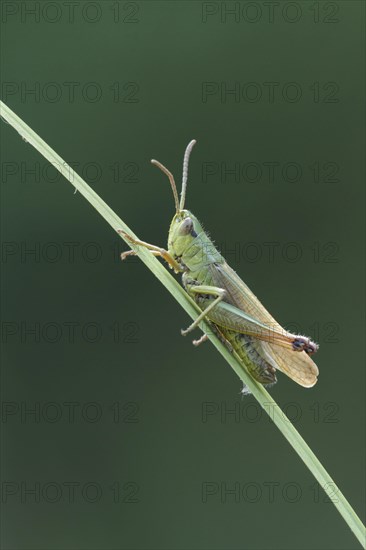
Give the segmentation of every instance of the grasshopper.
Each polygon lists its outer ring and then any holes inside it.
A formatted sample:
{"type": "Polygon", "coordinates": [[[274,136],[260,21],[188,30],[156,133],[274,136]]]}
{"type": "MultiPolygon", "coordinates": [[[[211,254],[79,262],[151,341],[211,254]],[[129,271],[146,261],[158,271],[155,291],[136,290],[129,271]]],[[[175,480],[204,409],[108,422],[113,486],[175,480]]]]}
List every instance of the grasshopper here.
{"type": "MultiPolygon", "coordinates": [[[[317,381],[318,369],[310,356],[317,351],[318,346],[307,337],[290,333],[279,325],[257,298],[229,265],[215,247],[198,220],[190,211],[184,208],[188,175],[188,164],[191,151],[197,141],[193,140],[187,146],[184,157],[181,197],[179,202],[176,184],[173,176],[167,168],[156,160],[150,161],[168,176],[172,189],[175,202],[175,213],[170,226],[168,238],[168,250],[133,238],[124,231],[120,231],[130,243],[147,248],[155,255],[163,258],[176,273],[182,273],[182,282],[186,291],[202,312],[194,322],[186,329],[181,331],[184,336],[196,329],[203,318],[207,321],[214,332],[240,360],[254,379],[266,386],[270,386],[277,382],[276,371],[281,371],[303,387],[313,387],[317,381]]],[[[193,340],[193,344],[198,346],[209,338],[206,333],[198,340],[193,340]]],[[[121,254],[122,260],[136,253],[131,250],[121,254]]],[[[242,393],[250,393],[245,386],[242,393]]]]}

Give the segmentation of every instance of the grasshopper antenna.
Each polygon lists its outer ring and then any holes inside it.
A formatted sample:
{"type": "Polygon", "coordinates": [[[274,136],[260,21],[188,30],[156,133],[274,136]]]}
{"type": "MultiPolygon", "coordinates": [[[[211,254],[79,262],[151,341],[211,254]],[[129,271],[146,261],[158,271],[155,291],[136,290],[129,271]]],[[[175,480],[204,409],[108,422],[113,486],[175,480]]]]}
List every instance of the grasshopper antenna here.
{"type": "Polygon", "coordinates": [[[183,169],[182,186],[180,204],[179,206],[180,210],[183,210],[185,202],[188,173],[188,168],[189,158],[194,145],[196,144],[196,140],[192,140],[188,145],[185,152],[183,164],[183,169]]]}
{"type": "Polygon", "coordinates": [[[153,159],[152,158],[151,163],[155,165],[167,175],[169,179],[172,189],[174,197],[175,203],[176,213],[178,213],[180,209],[179,204],[179,202],[177,190],[175,182],[174,177],[170,171],[163,165],[158,161],[153,159]]]}

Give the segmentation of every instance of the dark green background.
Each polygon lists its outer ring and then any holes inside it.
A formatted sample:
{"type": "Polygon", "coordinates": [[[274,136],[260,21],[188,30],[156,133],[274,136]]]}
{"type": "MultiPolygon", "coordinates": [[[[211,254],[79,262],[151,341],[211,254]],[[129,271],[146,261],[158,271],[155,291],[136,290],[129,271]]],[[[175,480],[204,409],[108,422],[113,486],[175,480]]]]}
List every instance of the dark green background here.
{"type": "MultiPolygon", "coordinates": [[[[221,22],[220,11],[203,22],[201,1],[140,1],[127,6],[121,1],[119,21],[113,21],[112,1],[100,2],[101,18],[92,24],[93,8],[82,17],[83,2],[78,2],[72,24],[63,2],[59,21],[52,2],[37,22],[15,1],[18,14],[3,16],[2,61],[3,100],[67,161],[79,163],[76,169],[141,238],[164,246],[174,205],[168,182],[149,162],[153,156],[168,165],[180,183],[183,151],[190,138],[199,141],[191,159],[187,206],[197,214],[240,275],[281,323],[297,322],[302,332],[312,335],[314,322],[320,327],[319,382],[312,390],[303,389],[281,374],[272,396],[293,415],[298,429],[362,517],[364,510],[364,222],[364,2],[295,2],[302,16],[291,24],[294,12],[282,2],[270,23],[265,2],[256,2],[263,13],[255,23],[229,16],[221,22]],[[272,184],[264,174],[255,182],[213,176],[203,181],[204,163],[271,163],[297,162],[303,169],[299,181],[287,182],[278,171],[272,184]],[[264,96],[255,102],[214,95],[202,102],[203,82],[259,84],[264,96]],[[282,88],[289,82],[297,82],[303,94],[297,103],[283,99],[282,88]],[[97,82],[103,96],[93,103],[79,92],[89,82],[97,82]],[[294,242],[303,256],[293,263],[280,253],[294,242]],[[63,91],[55,102],[42,95],[50,81],[63,91]],[[138,82],[137,102],[126,102],[127,82],[138,82]],[[38,84],[41,92],[38,100],[17,90],[38,84]],[[279,82],[273,102],[268,101],[266,82],[279,82]],[[79,82],[74,101],[69,100],[65,82],[79,82]],[[83,172],[88,163],[97,163],[103,172],[97,182],[93,171],[83,172]],[[279,243],[273,262],[268,260],[266,243],[279,243]],[[326,181],[330,162],[337,163],[336,181],[326,181]],[[115,183],[110,165],[120,162],[122,177],[115,183]],[[131,182],[124,163],[136,163],[137,172],[131,182]],[[334,102],[329,102],[329,81],[339,86],[334,102]],[[121,99],[115,103],[110,86],[120,83],[121,99]],[[309,166],[320,162],[320,182],[316,182],[309,166]],[[240,258],[229,251],[237,246],[250,246],[240,258]],[[320,101],[314,101],[313,82],[320,82],[320,101]],[[263,254],[252,262],[254,250],[263,254]]],[[[209,343],[196,350],[179,332],[190,320],[168,293],[139,261],[120,264],[115,251],[127,249],[105,222],[63,178],[51,183],[51,176],[22,175],[22,169],[47,166],[39,154],[2,123],[3,168],[2,187],[3,253],[3,321],[3,343],[2,398],[10,407],[41,407],[39,422],[19,413],[3,416],[2,481],[18,484],[80,483],[72,504],[65,489],[57,503],[29,496],[22,503],[20,492],[4,498],[2,509],[2,549],[302,549],[352,549],[360,546],[322,490],[317,501],[313,477],[267,417],[252,421],[259,412],[252,397],[240,399],[240,382],[209,343]],[[51,344],[52,330],[37,343],[31,335],[23,340],[19,332],[6,338],[6,327],[32,327],[37,321],[43,328],[54,322],[62,331],[59,341],[51,344]],[[89,343],[78,330],[72,344],[63,323],[97,323],[103,333],[99,342],[89,343]],[[202,486],[205,482],[245,488],[238,502],[229,494],[223,503],[219,493],[202,502],[202,486]],[[84,420],[80,409],[89,402],[97,403],[103,416],[95,423],[84,420]],[[103,495],[93,504],[79,490],[87,482],[99,483],[103,495]],[[87,243],[96,243],[103,254],[94,263],[82,257],[87,243]],[[55,403],[63,415],[53,423],[47,415],[47,403],[55,403]],[[79,402],[74,422],[68,420],[65,402],[79,402]],[[208,401],[219,411],[202,422],[202,409],[208,401]],[[21,256],[22,247],[39,247],[41,257],[21,256]],[[113,503],[112,484],[123,485],[119,502],[113,503]],[[238,420],[224,411],[236,405],[243,414],[238,420]],[[69,261],[66,243],[75,243],[75,261],[69,261]],[[125,502],[133,487],[139,487],[135,502],[125,502]],[[301,491],[297,502],[292,502],[291,483],[301,491]],[[268,483],[277,484],[273,500],[268,497],[268,483]],[[119,343],[113,337],[115,322],[121,330],[119,343]],[[55,249],[54,242],[62,255],[51,262],[55,249]],[[117,402],[122,415],[114,420],[117,402]]]]}

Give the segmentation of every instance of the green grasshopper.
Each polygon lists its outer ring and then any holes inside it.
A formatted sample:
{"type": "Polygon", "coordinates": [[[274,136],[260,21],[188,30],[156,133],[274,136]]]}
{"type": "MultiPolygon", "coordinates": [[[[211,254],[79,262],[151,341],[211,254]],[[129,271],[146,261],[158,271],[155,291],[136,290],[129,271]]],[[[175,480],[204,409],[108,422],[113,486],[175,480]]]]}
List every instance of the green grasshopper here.
{"type": "MultiPolygon", "coordinates": [[[[196,141],[192,140],[187,147],[184,157],[181,197],[179,201],[174,177],[166,167],[156,160],[150,161],[168,176],[174,196],[176,212],[170,225],[167,250],[133,238],[124,232],[120,231],[130,243],[147,248],[155,255],[163,258],[176,273],[182,273],[182,282],[186,291],[202,311],[196,320],[185,330],[180,331],[184,336],[195,329],[203,319],[207,321],[215,334],[225,343],[230,350],[235,352],[254,379],[264,385],[273,385],[277,381],[276,370],[280,370],[303,387],[311,387],[317,382],[318,368],[309,356],[318,350],[318,345],[305,336],[291,334],[279,325],[248,287],[230,267],[211,241],[194,215],[188,210],[184,210],[188,175],[188,164],[191,151],[196,141]]],[[[192,342],[195,346],[207,340],[207,334],[203,334],[201,338],[192,342]]],[[[122,260],[136,253],[131,250],[121,254],[122,260]]],[[[249,393],[245,387],[242,393],[249,393]]]]}

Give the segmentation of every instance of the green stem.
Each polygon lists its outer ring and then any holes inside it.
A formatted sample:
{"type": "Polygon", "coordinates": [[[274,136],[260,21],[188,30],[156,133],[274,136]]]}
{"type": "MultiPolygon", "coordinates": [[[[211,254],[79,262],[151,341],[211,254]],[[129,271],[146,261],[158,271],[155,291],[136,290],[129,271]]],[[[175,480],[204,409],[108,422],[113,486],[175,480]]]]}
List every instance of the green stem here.
{"type": "MultiPolygon", "coordinates": [[[[207,333],[210,340],[239,377],[250,389],[254,396],[309,469],[315,478],[334,504],[350,528],[361,544],[365,549],[365,527],[345,497],[307,444],[268,392],[249,375],[235,356],[231,354],[212,332],[208,324],[202,322],[199,327],[207,333]]],[[[38,136],[35,132],[0,100],[1,117],[17,131],[23,139],[37,149],[89,202],[110,225],[116,231],[122,229],[129,234],[136,237],[131,230],[116,214],[62,158],[38,136]]],[[[200,311],[184,290],[156,258],[148,251],[141,247],[134,247],[127,241],[128,246],[134,249],[136,253],[145,264],[175,298],[192,319],[196,319],[200,311]]]]}

